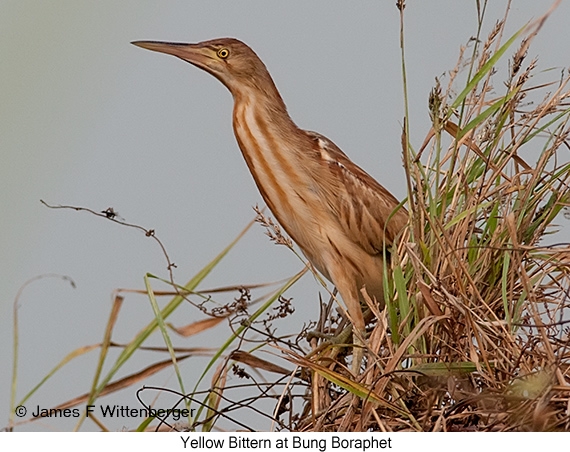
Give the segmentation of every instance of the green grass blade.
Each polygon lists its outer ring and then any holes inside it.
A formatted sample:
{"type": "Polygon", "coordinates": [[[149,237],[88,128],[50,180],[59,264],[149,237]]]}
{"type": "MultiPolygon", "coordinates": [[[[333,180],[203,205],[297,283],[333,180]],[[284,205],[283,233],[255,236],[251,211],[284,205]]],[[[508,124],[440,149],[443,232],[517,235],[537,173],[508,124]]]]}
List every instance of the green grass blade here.
{"type": "Polygon", "coordinates": [[[484,122],[487,118],[495,113],[509,100],[520,90],[517,87],[508,94],[492,105],[467,124],[465,127],[460,130],[456,139],[459,140],[469,132],[480,124],[484,122]]]}
{"type": "Polygon", "coordinates": [[[426,376],[438,377],[447,376],[455,374],[461,374],[477,372],[478,371],[476,363],[471,362],[434,362],[430,363],[422,363],[407,370],[410,372],[418,372],[426,376]]]}
{"type": "Polygon", "coordinates": [[[149,280],[148,273],[144,278],[145,285],[152,308],[160,330],[172,361],[179,383],[181,392],[184,394],[186,393],[176,357],[173,346],[164,321],[149,280]]]}
{"type": "Polygon", "coordinates": [[[551,120],[546,123],[532,133],[530,134],[524,139],[523,144],[528,142],[534,138],[535,136],[544,131],[551,125],[555,123],[562,118],[570,113],[570,108],[564,110],[557,115],[551,120]]]}
{"type": "Polygon", "coordinates": [[[31,390],[24,397],[17,405],[23,405],[39,388],[59,370],[72,360],[82,355],[100,347],[100,344],[94,344],[96,345],[84,346],[72,351],[68,354],[31,390]]]}
{"type": "Polygon", "coordinates": [[[477,84],[482,80],[485,75],[491,71],[493,67],[506,51],[527,27],[527,25],[525,25],[512,36],[481,68],[475,75],[460,94],[458,96],[452,104],[446,116],[447,120],[452,114],[454,109],[456,109],[474,89],[477,84]]]}

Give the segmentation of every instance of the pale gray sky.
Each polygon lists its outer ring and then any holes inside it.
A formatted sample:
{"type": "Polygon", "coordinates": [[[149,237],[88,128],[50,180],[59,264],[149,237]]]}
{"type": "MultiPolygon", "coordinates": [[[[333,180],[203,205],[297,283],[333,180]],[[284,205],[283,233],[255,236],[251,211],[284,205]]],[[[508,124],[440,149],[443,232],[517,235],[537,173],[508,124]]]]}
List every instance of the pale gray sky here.
{"type": "MultiPolygon", "coordinates": [[[[12,352],[12,302],[20,286],[28,279],[44,273],[66,274],[78,283],[75,291],[59,279],[45,279],[29,287],[22,296],[20,311],[20,354],[18,400],[73,348],[101,341],[114,288],[142,288],[145,272],[166,276],[165,262],[157,245],[140,233],[80,212],[48,210],[38,200],[101,210],[113,206],[127,221],[155,229],[177,267],[175,277],[183,284],[231,241],[253,216],[251,206],[262,202],[236,145],[231,128],[232,97],[215,78],[180,60],[134,47],[128,42],[141,39],[195,42],[229,35],[247,42],[266,63],[294,119],[301,127],[322,132],[338,144],[348,155],[401,199],[405,194],[400,148],[400,130],[403,113],[398,14],[394,0],[347,2],[320,0],[214,2],[206,1],[3,1],[0,19],[0,80],[2,93],[0,111],[1,188],[0,280],[3,294],[0,303],[0,404],[7,424],[12,352]]],[[[419,147],[428,127],[427,99],[435,77],[454,67],[459,49],[476,31],[475,0],[410,1],[406,9],[406,49],[413,144],[419,147]]],[[[285,278],[300,270],[300,263],[288,250],[270,245],[261,228],[256,226],[206,281],[204,287],[263,282],[285,278]]],[[[91,353],[59,372],[27,406],[48,408],[89,390],[97,353],[91,353]]],[[[540,55],[539,67],[566,66],[570,60],[570,2],[564,0],[531,48],[530,56],[540,55]]],[[[125,342],[153,317],[149,302],[144,296],[127,297],[117,329],[116,341],[125,342]]],[[[317,283],[309,276],[291,292],[297,312],[291,318],[292,331],[298,330],[304,321],[317,318],[317,283]]],[[[544,12],[551,1],[514,0],[507,36],[544,12]]],[[[503,14],[506,1],[490,1],[483,37],[503,14]]],[[[137,405],[133,391],[103,398],[100,403],[137,405]]],[[[222,343],[218,333],[176,342],[188,346],[222,343]]],[[[70,429],[74,422],[52,421],[33,424],[24,429],[70,429]]],[[[187,362],[181,368],[193,388],[193,370],[204,365],[187,362]]],[[[151,362],[157,356],[142,356],[118,376],[151,362]]],[[[170,371],[153,380],[158,384],[177,387],[170,371]]],[[[196,311],[187,308],[188,318],[169,319],[179,326],[191,322],[196,311]]],[[[136,427],[121,419],[109,424],[115,429],[136,427]]],[[[151,343],[162,345],[162,339],[156,334],[151,343]]],[[[97,429],[87,421],[84,429],[97,429]]]]}

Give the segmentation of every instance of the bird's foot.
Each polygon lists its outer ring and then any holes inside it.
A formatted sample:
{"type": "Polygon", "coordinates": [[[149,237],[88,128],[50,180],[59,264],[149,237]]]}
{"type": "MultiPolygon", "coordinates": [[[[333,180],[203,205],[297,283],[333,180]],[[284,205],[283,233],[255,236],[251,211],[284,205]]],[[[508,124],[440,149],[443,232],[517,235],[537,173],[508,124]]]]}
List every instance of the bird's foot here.
{"type": "Polygon", "coordinates": [[[323,333],[319,331],[311,331],[307,333],[307,340],[309,341],[314,338],[322,339],[330,344],[335,345],[346,344],[350,344],[350,338],[352,334],[352,325],[347,325],[341,332],[337,334],[329,334],[323,333]]]}
{"type": "MultiPolygon", "coordinates": [[[[351,372],[356,377],[360,375],[361,371],[361,366],[364,355],[364,349],[365,345],[357,335],[353,335],[353,324],[348,324],[339,334],[328,334],[317,331],[312,331],[307,334],[307,340],[311,340],[313,338],[323,339],[325,342],[318,348],[322,350],[323,345],[334,345],[338,346],[343,345],[352,347],[352,359],[351,372]]],[[[339,352],[339,348],[335,347],[336,350],[334,352],[335,356],[339,352]]],[[[360,336],[365,337],[365,334],[360,336]]]]}

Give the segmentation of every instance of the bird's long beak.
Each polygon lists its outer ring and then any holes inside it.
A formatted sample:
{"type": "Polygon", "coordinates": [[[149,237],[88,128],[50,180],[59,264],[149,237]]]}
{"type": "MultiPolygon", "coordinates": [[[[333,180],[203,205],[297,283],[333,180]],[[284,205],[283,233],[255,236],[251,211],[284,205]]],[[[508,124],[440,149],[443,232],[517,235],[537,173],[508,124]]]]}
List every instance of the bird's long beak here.
{"type": "Polygon", "coordinates": [[[200,67],[203,68],[207,67],[207,63],[211,60],[210,52],[208,48],[203,47],[199,44],[175,43],[171,42],[147,41],[135,41],[130,43],[142,48],[175,56],[200,67]]]}

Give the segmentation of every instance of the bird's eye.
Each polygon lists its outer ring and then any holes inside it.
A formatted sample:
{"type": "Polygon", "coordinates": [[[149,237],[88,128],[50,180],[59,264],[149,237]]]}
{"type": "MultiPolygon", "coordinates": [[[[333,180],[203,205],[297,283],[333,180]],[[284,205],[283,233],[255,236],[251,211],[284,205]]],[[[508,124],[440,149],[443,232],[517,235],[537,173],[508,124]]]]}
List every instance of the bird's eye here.
{"type": "Polygon", "coordinates": [[[222,48],[218,50],[217,54],[219,58],[224,59],[228,58],[229,54],[229,50],[225,48],[222,48]]]}

